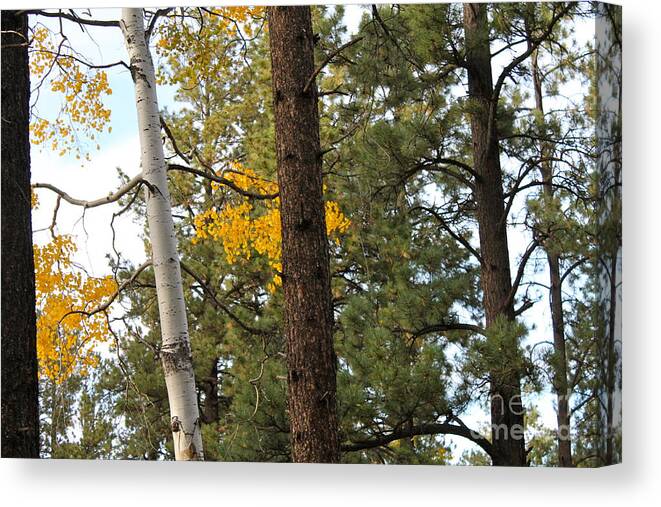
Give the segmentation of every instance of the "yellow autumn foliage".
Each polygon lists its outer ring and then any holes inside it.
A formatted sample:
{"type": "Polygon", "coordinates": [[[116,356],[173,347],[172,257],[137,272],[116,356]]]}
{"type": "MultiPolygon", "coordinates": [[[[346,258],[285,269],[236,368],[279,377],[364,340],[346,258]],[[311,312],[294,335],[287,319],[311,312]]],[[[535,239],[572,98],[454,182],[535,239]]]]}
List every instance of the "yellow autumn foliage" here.
{"type": "MultiPolygon", "coordinates": [[[[241,258],[249,259],[253,251],[266,257],[270,266],[274,271],[273,281],[267,287],[270,292],[274,292],[281,283],[281,237],[280,204],[279,198],[261,201],[257,208],[247,197],[243,197],[236,203],[226,204],[221,207],[213,207],[197,215],[194,219],[195,236],[192,243],[208,239],[222,241],[227,260],[231,265],[241,258]]],[[[277,183],[260,178],[254,171],[233,162],[231,169],[222,175],[244,191],[263,194],[274,194],[278,192],[277,183]]],[[[344,215],[335,201],[326,201],[325,207],[327,236],[339,244],[339,236],[345,232],[350,224],[350,220],[344,215]]],[[[216,192],[220,185],[213,182],[212,189],[216,192]]]]}
{"type": "Polygon", "coordinates": [[[64,382],[74,371],[86,376],[89,369],[97,366],[99,358],[95,348],[98,344],[107,342],[110,337],[106,315],[101,312],[88,317],[84,314],[71,312],[92,310],[107,300],[116,290],[117,286],[112,277],[98,278],[87,276],[75,268],[72,258],[77,248],[71,236],[59,235],[43,246],[34,245],[37,323],[37,346],[40,374],[57,383],[64,382]]]}
{"type": "Polygon", "coordinates": [[[32,83],[39,87],[49,83],[51,91],[63,94],[62,106],[55,119],[46,119],[33,114],[31,119],[30,130],[31,142],[36,145],[48,146],[62,156],[70,150],[75,150],[78,159],[83,153],[89,161],[89,155],[81,148],[80,135],[94,142],[97,135],[107,129],[109,132],[110,110],[105,107],[102,100],[103,96],[113,94],[109,85],[107,73],[102,70],[89,68],[79,62],[77,57],[63,44],[56,44],[52,32],[43,26],[39,26],[33,31],[30,49],[30,70],[32,83]]]}
{"type": "Polygon", "coordinates": [[[166,65],[158,67],[157,76],[157,84],[177,84],[189,89],[197,85],[199,75],[220,75],[230,66],[235,55],[232,51],[233,44],[227,42],[232,39],[237,43],[241,37],[252,38],[258,26],[262,25],[265,12],[265,6],[248,7],[244,6],[222,6],[210,8],[189,14],[190,17],[199,17],[196,23],[182,22],[183,17],[172,16],[164,20],[157,30],[157,40],[155,46],[157,56],[163,58],[166,65]]]}

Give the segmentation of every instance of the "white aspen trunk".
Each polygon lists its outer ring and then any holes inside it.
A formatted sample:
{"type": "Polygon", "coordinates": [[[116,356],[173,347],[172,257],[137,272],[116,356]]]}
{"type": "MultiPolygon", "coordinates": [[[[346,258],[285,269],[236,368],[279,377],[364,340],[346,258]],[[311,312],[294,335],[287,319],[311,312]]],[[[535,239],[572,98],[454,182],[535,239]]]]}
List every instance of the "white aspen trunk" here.
{"type": "Polygon", "coordinates": [[[203,460],[203,453],[196,390],[179,258],[167,182],[167,173],[160,133],[160,125],[154,67],[145,34],[142,8],[123,8],[121,25],[130,61],[131,72],[134,82],[141,150],[142,171],[147,187],[145,191],[149,234],[152,247],[152,258],[158,303],[162,337],[161,357],[167,387],[176,460],[203,460]]]}

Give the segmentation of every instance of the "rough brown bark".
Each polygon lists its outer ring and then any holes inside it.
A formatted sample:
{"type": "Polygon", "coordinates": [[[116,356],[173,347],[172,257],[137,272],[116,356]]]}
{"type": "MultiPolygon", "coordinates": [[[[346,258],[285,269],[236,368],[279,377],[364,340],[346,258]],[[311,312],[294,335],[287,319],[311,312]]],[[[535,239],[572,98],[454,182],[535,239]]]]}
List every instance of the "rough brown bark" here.
{"type": "Polygon", "coordinates": [[[2,175],[1,233],[2,283],[1,295],[2,315],[2,376],[2,457],[39,458],[38,372],[37,367],[34,266],[32,243],[30,170],[29,115],[29,95],[30,91],[27,43],[27,15],[3,10],[1,15],[2,35],[2,82],[1,93],[2,115],[1,139],[2,175]]]}
{"type": "MultiPolygon", "coordinates": [[[[557,402],[558,446],[558,462],[560,467],[572,467],[572,462],[569,402],[569,386],[567,372],[567,364],[564,316],[562,306],[562,293],[560,267],[560,256],[550,248],[545,248],[549,268],[550,288],[549,292],[555,361],[553,386],[556,393],[557,402]]],[[[552,201],[554,196],[553,179],[553,167],[550,161],[552,154],[552,147],[541,140],[540,145],[541,164],[540,171],[544,183],[543,190],[545,200],[552,201]]],[[[544,112],[542,83],[538,63],[538,54],[536,50],[532,55],[532,70],[536,108],[543,118],[544,112]]],[[[541,137],[546,137],[542,130],[541,137]]],[[[551,236],[548,241],[554,241],[551,236]]]]}
{"type": "Polygon", "coordinates": [[[311,85],[307,92],[303,91],[314,70],[314,41],[309,7],[270,7],[268,11],[276,133],[276,148],[282,231],[282,254],[284,302],[284,330],[286,339],[288,375],[288,405],[291,428],[292,456],[294,462],[339,462],[339,455],[336,404],[336,359],[333,347],[333,319],[330,286],[329,258],[322,190],[322,173],[316,84],[311,85]]]}
{"type": "MultiPolygon", "coordinates": [[[[510,321],[515,321],[513,302],[510,294],[512,287],[506,226],[502,176],[495,125],[495,104],[493,100],[493,87],[486,4],[464,4],[464,24],[470,105],[474,168],[478,175],[475,185],[476,216],[479,230],[480,252],[482,257],[481,280],[487,329],[501,316],[510,321]]],[[[515,364],[519,353],[517,341],[513,339],[502,351],[500,362],[490,374],[492,441],[498,456],[493,460],[495,465],[525,466],[526,462],[525,444],[522,432],[524,410],[521,399],[520,374],[516,367],[504,370],[503,365],[515,364]]]]}

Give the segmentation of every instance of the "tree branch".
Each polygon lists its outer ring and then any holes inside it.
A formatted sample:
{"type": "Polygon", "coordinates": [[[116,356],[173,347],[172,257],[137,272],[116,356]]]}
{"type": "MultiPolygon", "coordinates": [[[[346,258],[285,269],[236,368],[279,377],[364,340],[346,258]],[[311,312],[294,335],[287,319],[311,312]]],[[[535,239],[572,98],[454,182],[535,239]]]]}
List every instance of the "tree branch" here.
{"type": "Polygon", "coordinates": [[[72,12],[71,14],[65,13],[60,10],[57,12],[49,12],[42,10],[27,10],[26,13],[47,17],[54,17],[64,19],[83,25],[102,27],[119,27],[119,21],[113,20],[98,20],[81,18],[72,12]]]}
{"type": "Polygon", "coordinates": [[[393,43],[399,52],[400,52],[407,62],[417,69],[421,74],[424,74],[425,70],[419,63],[414,61],[402,48],[399,43],[396,37],[394,37],[384,21],[379,14],[377,5],[373,4],[371,6],[372,15],[373,19],[377,22],[387,36],[393,43]]]}
{"type": "Polygon", "coordinates": [[[261,199],[263,200],[274,199],[278,197],[280,193],[268,194],[261,194],[248,191],[241,188],[233,182],[226,178],[205,172],[201,170],[177,164],[168,164],[168,170],[173,170],[190,173],[195,175],[200,176],[224,185],[232,189],[245,197],[252,199],[261,199]]]}
{"type": "Polygon", "coordinates": [[[190,159],[185,155],[183,153],[179,148],[175,138],[165,120],[162,114],[159,117],[161,127],[170,141],[175,152],[178,156],[188,164],[190,163],[190,159]]]}
{"type": "MultiPolygon", "coordinates": [[[[532,254],[540,244],[540,240],[536,237],[527,248],[522,257],[518,267],[517,273],[507,298],[503,303],[500,310],[501,313],[507,308],[514,303],[514,300],[524,274],[527,263],[532,254]]],[[[523,310],[519,309],[517,313],[522,313],[526,308],[523,310]]]]}
{"type": "Polygon", "coordinates": [[[447,423],[432,423],[398,428],[387,434],[383,434],[379,436],[369,439],[352,441],[341,445],[342,452],[353,452],[385,446],[394,441],[404,438],[408,438],[419,435],[430,435],[443,434],[460,436],[469,440],[481,447],[493,460],[496,455],[496,451],[492,444],[485,437],[463,425],[452,424],[447,423]]]}
{"type": "Polygon", "coordinates": [[[553,16],[546,29],[541,35],[533,40],[524,53],[513,59],[501,72],[494,87],[492,97],[492,103],[496,103],[499,99],[501,90],[505,80],[517,66],[525,60],[550,36],[557,22],[569,12],[573,7],[571,3],[553,16]]]}
{"type": "Polygon", "coordinates": [[[475,181],[479,181],[481,178],[480,174],[476,171],[469,165],[463,162],[453,159],[441,157],[438,157],[430,160],[431,162],[455,166],[469,173],[475,180],[475,181]]]}
{"type": "Polygon", "coordinates": [[[534,306],[535,302],[531,300],[525,300],[520,307],[514,310],[514,316],[517,317],[522,314],[533,306],[534,306]]]}
{"type": "Polygon", "coordinates": [[[116,62],[105,64],[91,64],[80,58],[67,54],[63,54],[58,51],[58,52],[42,49],[37,50],[33,50],[30,52],[36,52],[49,54],[54,56],[57,58],[67,59],[71,59],[91,69],[103,69],[110,68],[118,66],[122,66],[129,70],[130,70],[130,66],[124,61],[120,60],[116,62]]]}
{"type": "Polygon", "coordinates": [[[246,324],[225,305],[221,302],[220,302],[215,293],[202,279],[199,275],[194,272],[191,268],[182,261],[180,261],[181,269],[195,280],[210,297],[215,306],[226,314],[243,329],[248,332],[257,335],[265,335],[269,334],[267,331],[250,326],[246,324]]]}
{"type": "Polygon", "coordinates": [[[118,200],[136,186],[145,183],[142,173],[140,173],[123,185],[114,193],[102,198],[88,201],[75,198],[72,197],[65,192],[50,184],[44,183],[36,183],[32,184],[32,188],[43,188],[48,189],[54,192],[67,202],[76,206],[81,206],[85,208],[92,208],[114,202],[118,200]]]}
{"type": "Polygon", "coordinates": [[[467,249],[478,261],[482,266],[484,263],[483,258],[477,250],[469,243],[467,239],[452,230],[442,216],[433,209],[423,206],[418,206],[411,209],[411,211],[418,209],[425,211],[432,215],[439,223],[444,230],[454,239],[467,249]]]}
{"type": "Polygon", "coordinates": [[[166,15],[175,8],[162,8],[156,10],[152,15],[148,27],[145,32],[145,39],[149,42],[157,21],[159,17],[166,15]]]}
{"type": "Polygon", "coordinates": [[[584,263],[588,261],[588,257],[582,257],[576,261],[565,271],[561,277],[559,283],[561,287],[562,285],[565,280],[573,271],[575,269],[584,263]]]}
{"type": "Polygon", "coordinates": [[[499,101],[501,90],[506,79],[516,67],[528,58],[551,34],[557,22],[569,12],[574,6],[570,3],[553,16],[546,29],[538,38],[532,40],[525,52],[512,60],[501,72],[494,86],[491,98],[489,110],[488,124],[487,128],[488,136],[487,146],[491,146],[496,134],[495,129],[495,121],[497,105],[499,101]]]}
{"type": "MultiPolygon", "coordinates": [[[[267,331],[249,326],[236,316],[229,308],[219,301],[214,291],[187,265],[182,261],[180,261],[181,269],[195,280],[210,297],[215,306],[224,312],[244,330],[256,335],[269,335],[267,331]]],[[[135,270],[129,278],[119,285],[116,291],[102,304],[89,311],[83,310],[72,310],[61,317],[59,321],[60,323],[68,316],[74,314],[81,314],[90,317],[96,314],[107,310],[120,294],[128,287],[133,284],[142,272],[148,267],[152,265],[152,260],[147,260],[135,270]]]]}
{"type": "Polygon", "coordinates": [[[146,268],[152,265],[152,260],[148,260],[138,267],[130,277],[118,286],[117,290],[102,304],[88,311],[84,310],[73,310],[68,312],[59,319],[58,326],[67,316],[75,314],[81,314],[87,317],[90,317],[96,314],[107,310],[116,299],[127,287],[131,285],[146,268]]]}
{"type": "Polygon", "coordinates": [[[469,331],[483,335],[487,334],[485,329],[477,325],[465,323],[440,323],[426,326],[416,331],[411,332],[414,338],[415,338],[432,333],[452,331],[469,331]]]}
{"type": "Polygon", "coordinates": [[[364,38],[364,36],[360,36],[353,39],[331,52],[325,59],[319,67],[318,66],[308,79],[303,89],[304,94],[308,92],[312,84],[319,73],[330,63],[332,59],[344,50],[349,47],[355,44],[364,38]]]}

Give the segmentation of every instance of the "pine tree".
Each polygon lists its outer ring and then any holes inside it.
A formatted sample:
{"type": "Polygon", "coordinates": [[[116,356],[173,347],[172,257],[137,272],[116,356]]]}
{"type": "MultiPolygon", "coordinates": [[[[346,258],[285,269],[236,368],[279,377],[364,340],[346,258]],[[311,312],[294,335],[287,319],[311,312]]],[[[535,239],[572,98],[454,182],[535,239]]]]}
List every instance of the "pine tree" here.
{"type": "Polygon", "coordinates": [[[283,290],[284,294],[284,324],[288,374],[288,403],[292,443],[292,457],[295,462],[339,462],[339,440],[337,430],[336,381],[336,358],[333,348],[333,314],[331,301],[328,244],[323,199],[317,94],[314,78],[314,37],[310,7],[270,7],[268,11],[279,189],[281,205],[283,290]]]}
{"type": "MultiPolygon", "coordinates": [[[[577,466],[601,464],[599,398],[601,351],[594,346],[600,322],[597,254],[600,222],[597,176],[590,168],[592,136],[586,110],[559,98],[566,79],[583,79],[590,71],[567,44],[571,19],[590,9],[566,10],[565,4],[550,5],[532,20],[525,5],[488,6],[489,51],[514,55],[491,87],[499,96],[485,109],[500,175],[501,222],[489,218],[499,230],[531,241],[523,256],[500,255],[501,265],[513,266],[503,308],[485,305],[485,249],[481,242],[480,176],[470,119],[480,114],[479,102],[465,92],[467,60],[461,4],[367,7],[358,33],[347,37],[341,8],[314,7],[311,15],[315,57],[298,83],[314,75],[319,137],[311,165],[324,181],[317,195],[326,216],[332,334],[337,361],[319,361],[336,367],[338,460],[349,463],[450,463],[457,437],[474,445],[459,461],[474,464],[512,464],[486,422],[472,431],[461,420],[473,408],[489,410],[495,383],[518,384],[527,409],[521,425],[528,446],[524,463],[536,466],[559,465],[559,446],[552,429],[544,427],[529,398],[556,384],[565,363],[572,432],[572,462],[577,466]],[[561,306],[566,359],[559,361],[561,347],[528,341],[533,325],[525,312],[547,295],[549,253],[558,256],[558,273],[563,290],[561,306]],[[544,73],[542,94],[554,96],[554,110],[535,112],[534,75],[544,73]],[[556,63],[548,48],[561,48],[562,57],[556,63]]],[[[288,302],[279,222],[287,215],[276,179],[277,157],[269,43],[262,9],[184,9],[186,16],[165,16],[153,31],[161,64],[156,79],[176,87],[181,109],[161,112],[160,122],[168,161],[168,184],[181,260],[183,296],[187,308],[205,460],[289,461],[298,459],[288,386],[287,341],[281,327],[288,302]]],[[[114,456],[144,459],[173,458],[166,385],[158,365],[162,351],[155,279],[148,268],[134,279],[131,266],[120,266],[123,295],[132,307],[113,339],[117,359],[103,364],[101,378],[89,378],[91,386],[67,382],[64,426],[59,429],[58,455],[102,455],[107,444],[92,427],[82,439],[63,439],[66,432],[94,410],[108,429],[120,420],[114,456]]],[[[138,215],[145,212],[145,197],[124,196],[138,215]]]]}

